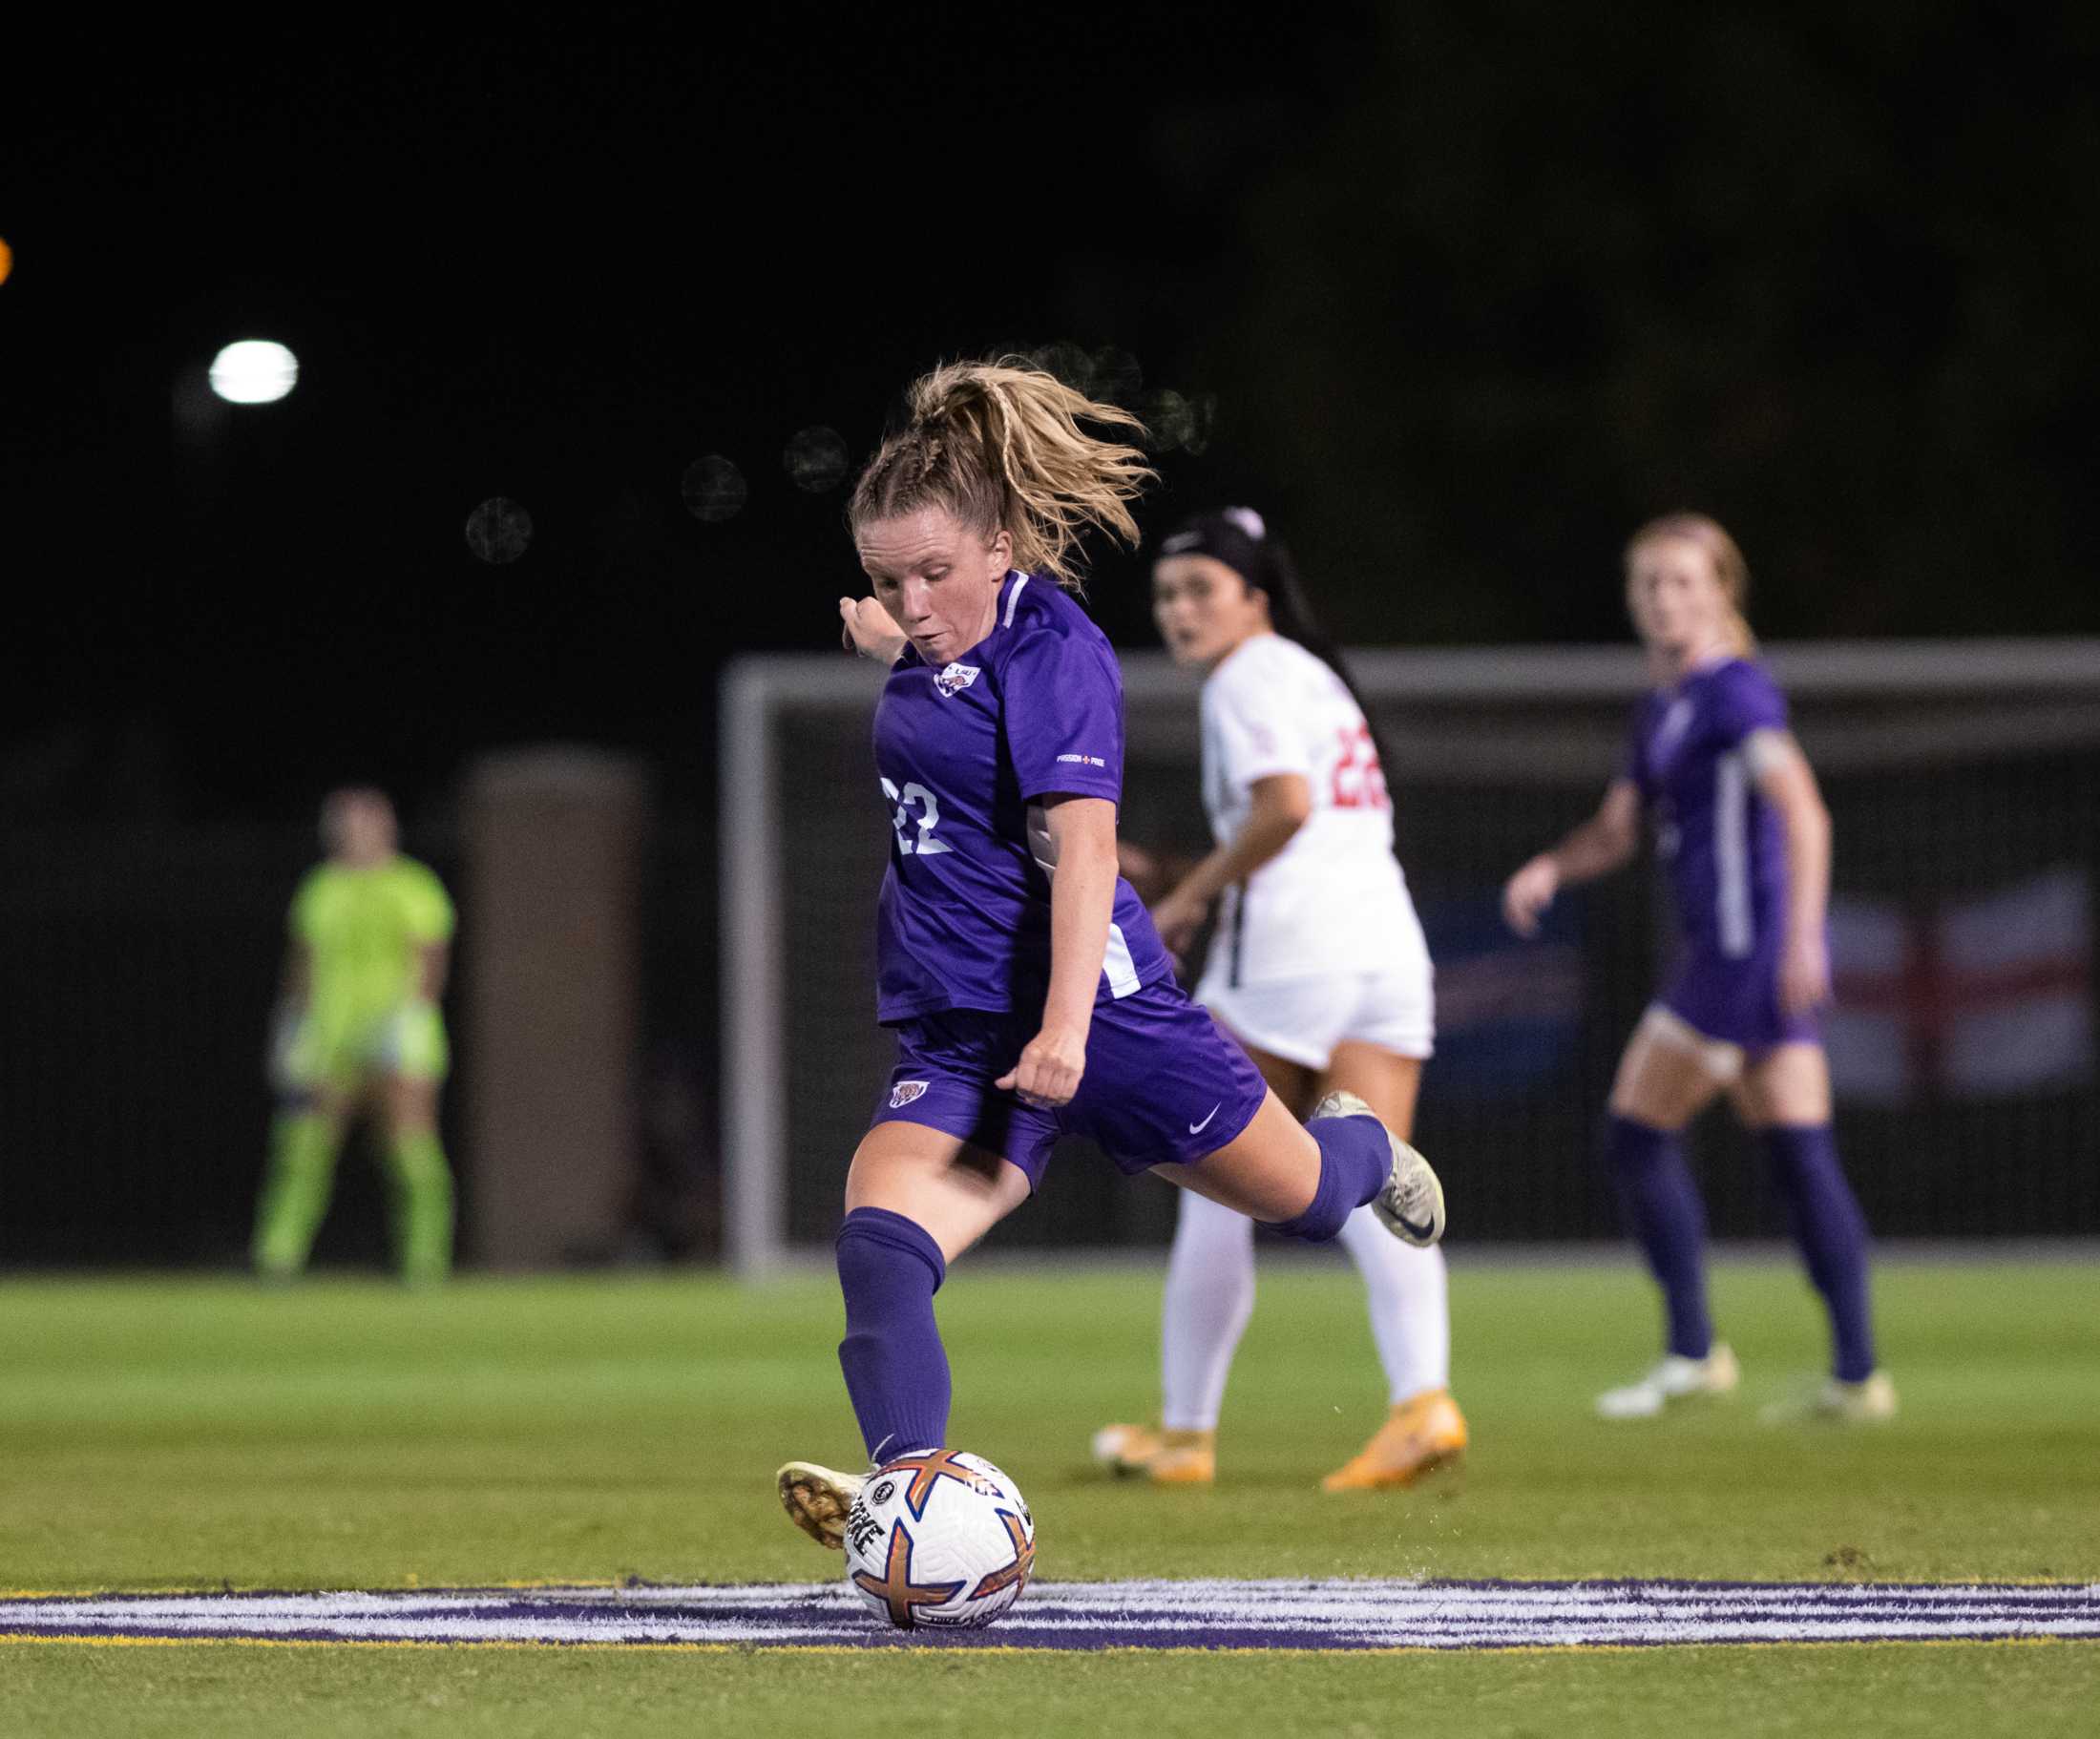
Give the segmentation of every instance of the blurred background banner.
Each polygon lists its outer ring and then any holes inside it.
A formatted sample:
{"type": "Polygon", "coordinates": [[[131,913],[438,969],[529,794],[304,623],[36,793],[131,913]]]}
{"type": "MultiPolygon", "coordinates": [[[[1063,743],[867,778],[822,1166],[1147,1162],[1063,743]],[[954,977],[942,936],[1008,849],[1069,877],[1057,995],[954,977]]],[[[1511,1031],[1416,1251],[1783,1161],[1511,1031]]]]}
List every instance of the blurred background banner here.
{"type": "Polygon", "coordinates": [[[1502,917],[1500,887],[1484,889],[1473,898],[1432,907],[1419,912],[1435,967],[1436,1023],[1435,1080],[1438,1094],[1476,1098],[1538,1089],[1572,1066],[1580,1037],[1586,985],[1581,939],[1581,907],[1573,900],[1559,902],[1542,919],[1537,937],[1528,941],[1512,933],[1502,917]]]}
{"type": "Polygon", "coordinates": [[[2093,1074],[2091,949],[2093,890],[2087,868],[2061,867],[1976,897],[1905,907],[1890,900],[1844,899],[1833,903],[1831,929],[1836,1008],[1827,1034],[1834,1086],[1840,1098],[1866,1103],[1899,1104],[1947,1098],[1986,1099],[2074,1090],[2093,1074]]]}

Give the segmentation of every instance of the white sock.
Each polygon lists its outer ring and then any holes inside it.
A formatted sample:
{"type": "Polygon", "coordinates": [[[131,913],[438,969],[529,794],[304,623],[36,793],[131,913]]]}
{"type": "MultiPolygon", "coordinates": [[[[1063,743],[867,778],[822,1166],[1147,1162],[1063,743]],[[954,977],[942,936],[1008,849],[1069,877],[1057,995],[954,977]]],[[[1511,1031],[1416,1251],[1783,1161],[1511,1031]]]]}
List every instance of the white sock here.
{"type": "Polygon", "coordinates": [[[1253,1308],[1255,1287],[1252,1221],[1189,1190],[1183,1190],[1165,1289],[1162,1340],[1163,1424],[1169,1430],[1214,1430],[1234,1351],[1253,1308]]]}
{"type": "Polygon", "coordinates": [[[1440,1247],[1418,1247],[1407,1245],[1387,1231],[1367,1205],[1351,1214],[1338,1238],[1356,1265],[1366,1286],[1371,1325],[1389,1386],[1389,1399],[1396,1404],[1421,1393],[1449,1386],[1449,1320],[1446,1262],[1440,1247]]]}

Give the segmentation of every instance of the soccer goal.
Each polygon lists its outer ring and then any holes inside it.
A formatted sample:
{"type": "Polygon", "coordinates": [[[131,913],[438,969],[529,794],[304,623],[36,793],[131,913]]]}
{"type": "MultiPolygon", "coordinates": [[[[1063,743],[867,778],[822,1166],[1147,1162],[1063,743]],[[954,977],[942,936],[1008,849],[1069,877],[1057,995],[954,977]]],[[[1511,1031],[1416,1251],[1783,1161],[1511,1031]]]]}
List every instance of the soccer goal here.
{"type": "MultiPolygon", "coordinates": [[[[1836,819],[1833,949],[1838,1002],[1827,1024],[1847,1159],[1879,1232],[1891,1235],[2100,1233],[2100,1090],[2095,1081],[2092,943],[2100,858],[2100,639],[1787,644],[1767,649],[1836,819]],[[1990,1191],[1955,1187],[1987,1162],[1990,1191]]],[[[1361,651],[1354,666],[1388,744],[1399,851],[1438,964],[1438,1054],[1426,1072],[1417,1141],[1436,1158],[1451,1197],[1454,1244],[1612,1236],[1615,1220],[1588,1153],[1617,1054],[1650,991],[1667,940],[1650,869],[1564,895],[1539,941],[1522,944],[1500,925],[1496,898],[1507,873],[1588,811],[1620,764],[1627,709],[1645,682],[1638,651],[1617,646],[1361,651]]],[[[748,657],[730,665],[720,691],[726,1252],[740,1273],[760,1274],[831,1235],[846,1166],[892,1060],[893,1039],[873,1023],[872,909],[892,833],[872,767],[868,733],[881,673],[841,654],[748,657]]],[[[1208,846],[1198,786],[1197,681],[1151,652],[1124,656],[1128,745],[1121,832],[1134,843],[1194,854],[1208,846]]],[[[1039,1199],[996,1234],[1006,1244],[1100,1247],[1159,1239],[1171,1225],[1171,1190],[1061,1150],[1039,1199]]],[[[1751,1236],[1777,1230],[1776,1209],[1725,1120],[1708,1119],[1699,1146],[1716,1232],[1751,1236]]]]}

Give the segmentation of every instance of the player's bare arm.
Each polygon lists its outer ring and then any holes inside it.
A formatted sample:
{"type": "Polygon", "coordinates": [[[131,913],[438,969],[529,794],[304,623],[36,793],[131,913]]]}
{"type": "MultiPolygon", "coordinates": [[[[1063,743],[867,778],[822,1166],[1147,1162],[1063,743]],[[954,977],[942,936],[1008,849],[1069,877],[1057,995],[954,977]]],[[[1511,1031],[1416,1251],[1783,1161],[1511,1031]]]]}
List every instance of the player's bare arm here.
{"type": "Polygon", "coordinates": [[[450,945],[441,941],[423,944],[418,953],[417,976],[418,995],[425,1001],[435,1002],[441,999],[449,976],[450,961],[450,945]]]}
{"type": "Polygon", "coordinates": [[[1528,861],[1504,885],[1502,910],[1505,920],[1519,935],[1535,935],[1542,916],[1561,888],[1607,875],[1625,867],[1636,854],[1639,844],[1641,803],[1638,786],[1628,778],[1614,779],[1596,813],[1572,830],[1553,848],[1528,861]]]}
{"type": "Polygon", "coordinates": [[[1017,1092],[1025,1101],[1055,1107],[1071,1101],[1085,1066],[1085,1049],[1110,924],[1118,874],[1114,804],[1105,799],[1071,796],[1044,798],[1046,822],[1056,864],[1051,890],[1051,970],[1040,1032],[1026,1045],[1015,1068],[995,1084],[1017,1092]]]}
{"type": "Polygon", "coordinates": [[[1164,945],[1178,954],[1185,951],[1222,890],[1244,880],[1280,854],[1312,815],[1312,800],[1309,781],[1300,773],[1280,773],[1254,781],[1250,787],[1250,807],[1247,823],[1229,843],[1208,853],[1151,912],[1164,945]]]}
{"type": "Polygon", "coordinates": [[[1830,1000],[1830,978],[1825,929],[1831,865],[1832,826],[1812,768],[1790,732],[1767,729],[1754,732],[1744,744],[1757,791],[1773,807],[1784,831],[1789,891],[1786,939],[1780,965],[1778,993],[1781,1009],[1790,1016],[1805,1013],[1830,1000]]]}

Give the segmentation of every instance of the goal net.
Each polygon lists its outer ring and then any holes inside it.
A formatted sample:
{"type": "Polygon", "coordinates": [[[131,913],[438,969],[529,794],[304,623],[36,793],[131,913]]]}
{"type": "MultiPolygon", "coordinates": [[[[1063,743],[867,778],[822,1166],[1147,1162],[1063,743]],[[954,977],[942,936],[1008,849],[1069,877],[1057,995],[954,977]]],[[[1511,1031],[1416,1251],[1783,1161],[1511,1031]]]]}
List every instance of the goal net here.
{"type": "MultiPolygon", "coordinates": [[[[2100,1082],[2096,1082],[2091,935],[2100,873],[2100,640],[1780,645],[1767,649],[1836,820],[1832,943],[1838,1004],[1826,1020],[1845,1157],[1878,1233],[1895,1236],[2100,1233],[2100,1082]]],[[[1450,1197],[1454,1243],[1611,1238],[1618,1225],[1593,1141],[1617,1056],[1662,971],[1669,936],[1652,864],[1562,896],[1539,940],[1522,944],[1499,923],[1498,890],[1511,870],[1590,811],[1620,762],[1627,711],[1644,681],[1632,648],[1366,650],[1354,667],[1387,742],[1399,849],[1438,969],[1438,1052],[1425,1073],[1416,1141],[1437,1163],[1450,1197]]],[[[746,658],[724,675],[721,791],[726,1250],[740,1271],[760,1272],[835,1229],[845,1169],[893,1059],[894,1038],[873,1022],[873,906],[892,833],[868,746],[879,672],[842,655],[746,658]]],[[[1197,679],[1147,652],[1124,657],[1128,744],[1121,833],[1140,845],[1196,855],[1208,845],[1198,784],[1197,679]]],[[[1077,1141],[1061,1146],[1038,1199],[997,1232],[1005,1245],[1103,1247],[1161,1240],[1171,1231],[1174,1191],[1153,1179],[1127,1180],[1077,1141]]],[[[1725,1117],[1707,1117],[1692,1141],[1716,1234],[1761,1237],[1782,1227],[1754,1154],[1725,1117]]]]}

